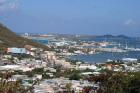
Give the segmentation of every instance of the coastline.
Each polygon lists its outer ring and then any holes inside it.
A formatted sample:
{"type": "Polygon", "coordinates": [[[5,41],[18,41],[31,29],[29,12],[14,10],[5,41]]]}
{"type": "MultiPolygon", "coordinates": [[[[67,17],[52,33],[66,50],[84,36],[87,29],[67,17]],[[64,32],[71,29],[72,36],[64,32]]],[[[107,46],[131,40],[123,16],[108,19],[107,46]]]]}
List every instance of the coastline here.
{"type": "Polygon", "coordinates": [[[107,62],[108,59],[113,60],[122,60],[124,58],[135,58],[139,59],[140,57],[140,52],[132,52],[118,53],[107,52],[103,52],[96,54],[91,54],[85,55],[81,54],[83,55],[69,56],[69,58],[75,60],[79,60],[83,61],[87,63],[103,63],[107,62]]]}

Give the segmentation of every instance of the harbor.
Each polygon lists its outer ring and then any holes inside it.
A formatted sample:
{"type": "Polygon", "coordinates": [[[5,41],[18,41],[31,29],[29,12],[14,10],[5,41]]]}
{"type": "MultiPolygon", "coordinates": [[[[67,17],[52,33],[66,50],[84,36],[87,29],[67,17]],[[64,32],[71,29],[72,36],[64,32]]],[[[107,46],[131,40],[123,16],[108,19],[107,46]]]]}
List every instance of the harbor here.
{"type": "MultiPolygon", "coordinates": [[[[56,40],[54,35],[54,38],[52,39],[51,40],[49,36],[49,39],[47,38],[42,39],[45,44],[48,45],[52,46],[54,47],[56,52],[61,52],[58,54],[60,54],[66,57],[66,58],[70,58],[70,59],[83,61],[87,63],[102,63],[108,61],[108,59],[111,60],[120,60],[124,58],[135,58],[139,59],[140,57],[140,45],[139,41],[133,38],[126,39],[126,38],[120,40],[120,38],[105,38],[83,39],[78,40],[80,41],[76,41],[66,38],[59,38],[56,40]],[[46,44],[45,42],[46,40],[46,44]]],[[[37,41],[41,43],[42,41],[37,41]]],[[[52,38],[52,36],[50,37],[52,38]]],[[[35,39],[34,37],[33,39],[35,39]]],[[[37,37],[36,39],[38,39],[37,37]]]]}

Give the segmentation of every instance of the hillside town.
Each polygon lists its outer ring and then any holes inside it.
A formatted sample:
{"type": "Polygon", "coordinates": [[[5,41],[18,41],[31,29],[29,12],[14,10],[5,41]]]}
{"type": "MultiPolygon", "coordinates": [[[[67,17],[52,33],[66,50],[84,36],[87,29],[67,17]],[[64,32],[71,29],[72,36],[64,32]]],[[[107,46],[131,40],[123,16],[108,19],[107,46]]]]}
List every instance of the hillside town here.
{"type": "MultiPolygon", "coordinates": [[[[95,79],[91,80],[91,78],[95,78],[105,76],[107,77],[108,71],[112,71],[112,73],[124,73],[124,75],[127,75],[127,73],[138,72],[140,71],[140,62],[138,59],[130,58],[125,58],[121,60],[108,60],[108,62],[102,63],[97,63],[93,64],[85,63],[79,60],[75,60],[67,59],[64,57],[65,53],[69,54],[73,53],[69,52],[64,49],[62,51],[58,52],[53,50],[54,51],[45,51],[41,48],[38,48],[31,45],[26,45],[22,48],[14,47],[10,47],[5,50],[5,53],[1,53],[0,60],[0,73],[12,73],[12,75],[8,80],[7,82],[13,82],[19,80],[21,80],[24,87],[28,87],[32,86],[34,81],[39,81],[33,87],[33,93],[102,93],[104,92],[100,92],[102,87],[101,88],[102,81],[99,80],[99,81],[95,79]]],[[[77,50],[73,52],[75,53],[81,53],[77,50]]],[[[55,50],[59,49],[55,46],[55,50]]],[[[88,45],[84,43],[83,43],[82,45],[88,45]]],[[[73,46],[68,46],[71,47],[73,46]]]]}
{"type": "Polygon", "coordinates": [[[0,93],[140,93],[140,10],[140,0],[0,0],[0,93]]]}

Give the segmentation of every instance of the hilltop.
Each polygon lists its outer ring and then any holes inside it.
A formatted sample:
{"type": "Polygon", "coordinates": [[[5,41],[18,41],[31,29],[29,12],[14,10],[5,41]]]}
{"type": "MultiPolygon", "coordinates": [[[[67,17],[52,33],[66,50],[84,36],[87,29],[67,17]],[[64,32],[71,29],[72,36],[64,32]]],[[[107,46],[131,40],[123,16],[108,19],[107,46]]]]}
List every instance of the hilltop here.
{"type": "Polygon", "coordinates": [[[49,48],[48,47],[44,45],[31,40],[26,38],[24,38],[18,35],[13,32],[8,28],[2,24],[0,24],[0,48],[15,47],[24,47],[26,45],[31,45],[39,48],[43,48],[44,50],[48,50],[49,48]]]}

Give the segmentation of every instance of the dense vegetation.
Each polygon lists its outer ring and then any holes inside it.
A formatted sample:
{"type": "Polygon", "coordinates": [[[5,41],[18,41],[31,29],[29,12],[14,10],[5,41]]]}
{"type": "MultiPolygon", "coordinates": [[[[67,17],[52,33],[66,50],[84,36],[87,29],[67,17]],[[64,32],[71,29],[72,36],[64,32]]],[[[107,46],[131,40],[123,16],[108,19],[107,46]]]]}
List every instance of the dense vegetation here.
{"type": "MultiPolygon", "coordinates": [[[[106,74],[102,74],[98,76],[91,76],[87,78],[87,80],[92,81],[96,82],[94,83],[100,82],[100,88],[97,93],[140,93],[140,72],[120,72],[106,71],[106,74]]],[[[87,93],[89,93],[88,91],[87,93]]]]}
{"type": "Polygon", "coordinates": [[[34,85],[37,84],[38,81],[37,80],[33,81],[31,86],[26,86],[26,87],[22,85],[22,80],[12,81],[12,79],[9,79],[12,77],[12,73],[10,71],[6,71],[8,72],[3,73],[0,81],[0,93],[34,93],[33,88],[34,90],[34,85]]]}
{"type": "Polygon", "coordinates": [[[14,47],[24,47],[24,45],[31,45],[37,47],[42,48],[46,50],[50,49],[46,46],[41,44],[28,39],[21,37],[17,35],[9,29],[1,24],[0,25],[0,48],[3,49],[1,48],[14,47]]]}

